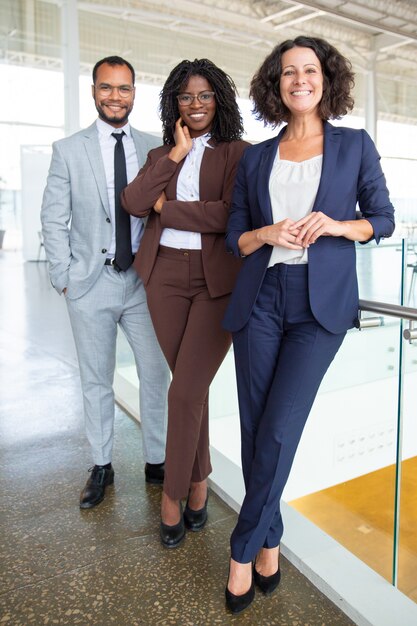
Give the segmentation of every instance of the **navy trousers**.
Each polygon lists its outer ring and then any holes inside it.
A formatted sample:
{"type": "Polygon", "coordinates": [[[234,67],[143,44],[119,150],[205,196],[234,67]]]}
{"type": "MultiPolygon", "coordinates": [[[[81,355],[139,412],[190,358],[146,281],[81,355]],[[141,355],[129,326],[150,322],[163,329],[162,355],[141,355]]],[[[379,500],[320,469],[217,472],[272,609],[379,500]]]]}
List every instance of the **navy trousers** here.
{"type": "Polygon", "coordinates": [[[280,501],[306,421],[323,377],[343,341],[346,333],[333,334],[324,329],[314,318],[309,303],[307,265],[292,265],[279,264],[268,269],[250,319],[245,327],[233,335],[233,340],[241,423],[242,463],[246,492],[237,523],[231,537],[231,557],[242,564],[253,560],[261,547],[271,548],[279,545],[283,531],[280,501]]]}

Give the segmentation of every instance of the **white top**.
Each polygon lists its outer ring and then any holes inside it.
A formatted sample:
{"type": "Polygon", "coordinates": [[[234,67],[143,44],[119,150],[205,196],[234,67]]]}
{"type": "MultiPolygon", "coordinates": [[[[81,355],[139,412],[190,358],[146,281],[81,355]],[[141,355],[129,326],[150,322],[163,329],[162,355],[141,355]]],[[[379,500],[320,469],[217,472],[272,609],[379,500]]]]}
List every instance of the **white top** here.
{"type": "MultiPolygon", "coordinates": [[[[200,170],[203,156],[205,148],[215,149],[207,143],[210,138],[210,134],[206,134],[192,139],[192,148],[186,157],[177,181],[176,198],[181,201],[197,201],[200,199],[199,192],[200,170]]],[[[201,249],[201,234],[197,232],[184,231],[171,228],[164,228],[161,235],[160,244],[166,246],[181,249],[201,249]]]]}
{"type": "MultiPolygon", "coordinates": [[[[132,136],[129,123],[120,128],[116,128],[98,118],[96,122],[98,132],[99,140],[106,178],[112,228],[112,237],[110,246],[107,254],[109,258],[114,257],[116,248],[115,229],[115,206],[114,183],[114,147],[117,141],[111,134],[124,131],[125,135],[122,140],[126,159],[127,183],[131,182],[136,176],[139,168],[135,145],[132,136]]],[[[142,219],[130,216],[131,230],[132,254],[136,254],[143,231],[143,223],[142,219]]]]}
{"type": "MultiPolygon", "coordinates": [[[[274,224],[287,218],[296,221],[311,213],[318,190],[321,174],[323,156],[319,155],[301,162],[288,161],[280,159],[278,149],[269,180],[269,190],[274,224]]],[[[308,254],[307,249],[299,250],[292,250],[278,245],[273,248],[268,268],[278,263],[295,264],[304,264],[308,262],[308,254]]]]}

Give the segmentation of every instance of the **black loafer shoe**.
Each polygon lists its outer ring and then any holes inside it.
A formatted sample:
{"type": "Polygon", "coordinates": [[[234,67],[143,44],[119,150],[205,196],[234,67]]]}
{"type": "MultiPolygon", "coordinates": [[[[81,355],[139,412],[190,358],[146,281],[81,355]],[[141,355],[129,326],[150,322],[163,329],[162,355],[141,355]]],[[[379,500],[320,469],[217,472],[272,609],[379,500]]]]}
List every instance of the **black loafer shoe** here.
{"type": "Polygon", "coordinates": [[[207,519],[207,511],[208,493],[204,506],[198,510],[194,510],[188,507],[188,499],[184,511],[184,520],[186,528],[192,531],[196,532],[202,529],[206,523],[207,519]]]}
{"type": "Polygon", "coordinates": [[[254,580],[252,576],[252,581],[249,590],[245,593],[241,595],[236,595],[230,592],[226,586],[225,590],[226,608],[234,614],[240,613],[248,607],[253,601],[255,597],[255,591],[254,580]]]}
{"type": "Polygon", "coordinates": [[[92,508],[100,503],[104,498],[106,486],[113,484],[114,480],[114,471],[112,467],[108,469],[102,466],[96,465],[88,470],[91,474],[80,496],[80,509],[87,509],[92,508]]]}
{"type": "Polygon", "coordinates": [[[170,548],[174,548],[178,547],[183,540],[185,536],[185,528],[181,502],[179,507],[180,511],[180,521],[175,525],[166,525],[161,520],[160,527],[160,535],[161,541],[164,547],[170,548]]]}
{"type": "Polygon", "coordinates": [[[257,572],[254,565],[253,571],[253,575],[255,583],[262,592],[266,595],[271,594],[278,586],[280,582],[281,576],[281,572],[278,566],[277,572],[269,576],[263,576],[257,572]]]}
{"type": "Polygon", "coordinates": [[[145,479],[147,483],[154,484],[162,485],[164,481],[164,463],[159,464],[155,464],[145,463],[145,479]]]}

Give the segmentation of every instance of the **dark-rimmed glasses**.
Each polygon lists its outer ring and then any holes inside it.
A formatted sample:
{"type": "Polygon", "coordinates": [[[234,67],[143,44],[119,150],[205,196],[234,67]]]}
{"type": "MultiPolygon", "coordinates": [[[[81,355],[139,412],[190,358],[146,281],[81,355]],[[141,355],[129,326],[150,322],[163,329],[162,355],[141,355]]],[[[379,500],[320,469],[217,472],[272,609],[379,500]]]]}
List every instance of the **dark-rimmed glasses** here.
{"type": "Polygon", "coordinates": [[[215,97],[215,92],[211,91],[203,91],[198,94],[193,95],[188,93],[181,93],[176,96],[180,106],[184,106],[191,105],[196,98],[202,104],[208,104],[212,103],[215,97]]]}
{"type": "Polygon", "coordinates": [[[105,97],[110,96],[113,92],[113,90],[116,90],[120,97],[124,98],[128,98],[132,93],[135,88],[128,85],[112,86],[108,84],[101,84],[95,87],[101,96],[105,97]]]}

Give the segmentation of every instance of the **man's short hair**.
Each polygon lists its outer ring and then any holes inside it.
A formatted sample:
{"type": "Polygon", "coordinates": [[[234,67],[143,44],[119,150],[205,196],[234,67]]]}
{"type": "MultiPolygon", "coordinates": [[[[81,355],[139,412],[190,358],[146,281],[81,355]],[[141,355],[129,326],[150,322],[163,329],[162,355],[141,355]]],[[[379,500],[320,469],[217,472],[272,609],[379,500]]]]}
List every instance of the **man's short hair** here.
{"type": "Polygon", "coordinates": [[[113,66],[120,65],[120,66],[124,65],[128,67],[132,75],[132,84],[135,85],[135,72],[133,66],[126,60],[121,57],[117,56],[108,56],[98,61],[95,65],[92,72],[93,85],[96,81],[97,71],[101,65],[106,64],[113,66]]]}

